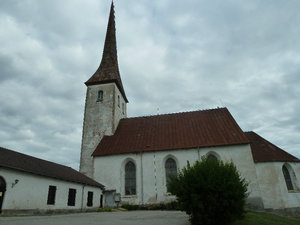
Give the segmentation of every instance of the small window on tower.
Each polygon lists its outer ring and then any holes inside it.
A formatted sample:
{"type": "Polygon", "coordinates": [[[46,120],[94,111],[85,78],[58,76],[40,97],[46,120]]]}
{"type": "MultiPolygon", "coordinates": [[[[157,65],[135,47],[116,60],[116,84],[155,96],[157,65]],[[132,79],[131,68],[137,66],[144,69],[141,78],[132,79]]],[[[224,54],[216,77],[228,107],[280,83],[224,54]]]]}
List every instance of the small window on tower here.
{"type": "Polygon", "coordinates": [[[120,96],[118,94],[118,107],[120,107],[120,96]]]}
{"type": "Polygon", "coordinates": [[[98,96],[97,101],[103,101],[103,91],[101,90],[99,91],[98,92],[98,96]]]}
{"type": "Polygon", "coordinates": [[[122,103],[122,113],[125,114],[125,105],[126,104],[122,103]]]}

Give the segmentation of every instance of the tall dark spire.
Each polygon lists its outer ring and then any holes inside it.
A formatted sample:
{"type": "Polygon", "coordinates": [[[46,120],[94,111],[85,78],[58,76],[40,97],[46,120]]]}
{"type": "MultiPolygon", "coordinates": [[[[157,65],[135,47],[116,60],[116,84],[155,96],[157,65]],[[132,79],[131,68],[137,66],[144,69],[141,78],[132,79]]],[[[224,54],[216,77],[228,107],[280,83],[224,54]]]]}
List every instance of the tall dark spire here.
{"type": "Polygon", "coordinates": [[[118,64],[117,52],[116,35],[114,11],[114,5],[112,1],[110,12],[107,29],[104,47],[102,58],[99,68],[97,70],[87,82],[84,83],[88,86],[98,84],[111,83],[115,82],[119,89],[122,94],[125,101],[128,102],[122,83],[119,71],[118,64]]]}

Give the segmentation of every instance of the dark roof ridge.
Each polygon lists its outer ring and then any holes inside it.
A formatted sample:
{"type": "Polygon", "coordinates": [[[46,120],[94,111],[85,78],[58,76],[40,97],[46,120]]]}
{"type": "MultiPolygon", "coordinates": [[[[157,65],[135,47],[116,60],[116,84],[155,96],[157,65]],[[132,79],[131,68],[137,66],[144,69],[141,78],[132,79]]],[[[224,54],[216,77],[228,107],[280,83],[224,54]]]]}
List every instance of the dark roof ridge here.
{"type": "Polygon", "coordinates": [[[76,170],[70,167],[32,156],[2,147],[0,147],[0,167],[7,168],[24,172],[37,175],[70,182],[99,187],[103,190],[104,186],[98,182],[90,178],[76,170]]]}
{"type": "Polygon", "coordinates": [[[71,167],[67,166],[57,163],[47,160],[43,159],[33,156],[26,154],[16,151],[3,147],[0,146],[0,149],[4,149],[15,153],[15,154],[19,154],[24,156],[36,159],[42,161],[49,163],[59,165],[57,166],[62,166],[68,168],[70,168],[76,171],[76,170],[71,167]]]}
{"type": "Polygon", "coordinates": [[[166,113],[162,114],[152,115],[148,115],[138,116],[123,118],[124,119],[128,120],[128,119],[145,118],[161,116],[174,115],[189,113],[200,112],[212,111],[217,110],[226,110],[228,111],[227,107],[219,107],[215,108],[206,109],[192,110],[188,111],[174,112],[166,113]]]}

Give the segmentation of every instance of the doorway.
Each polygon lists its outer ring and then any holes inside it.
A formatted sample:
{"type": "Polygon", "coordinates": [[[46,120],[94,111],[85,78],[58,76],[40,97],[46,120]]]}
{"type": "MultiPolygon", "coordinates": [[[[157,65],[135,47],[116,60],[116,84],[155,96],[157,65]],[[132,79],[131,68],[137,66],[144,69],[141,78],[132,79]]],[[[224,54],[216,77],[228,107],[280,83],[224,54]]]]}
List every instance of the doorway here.
{"type": "Polygon", "coordinates": [[[103,208],[103,195],[101,193],[100,200],[100,208],[103,208]]]}
{"type": "Polygon", "coordinates": [[[2,205],[4,197],[4,196],[6,189],[6,183],[3,177],[0,176],[0,214],[2,211],[2,205]]]}

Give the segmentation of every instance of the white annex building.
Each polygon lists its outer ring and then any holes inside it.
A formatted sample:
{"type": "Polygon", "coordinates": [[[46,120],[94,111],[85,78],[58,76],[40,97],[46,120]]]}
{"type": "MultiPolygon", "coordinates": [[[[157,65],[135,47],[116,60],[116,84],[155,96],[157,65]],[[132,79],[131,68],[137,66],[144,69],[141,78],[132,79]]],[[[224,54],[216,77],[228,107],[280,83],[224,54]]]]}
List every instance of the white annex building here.
{"type": "Polygon", "coordinates": [[[57,212],[82,211],[89,211],[98,209],[101,205],[103,185],[69,167],[54,163],[0,147],[0,214],[13,214],[17,213],[36,214],[40,214],[57,212]]]}
{"type": "Polygon", "coordinates": [[[119,194],[121,202],[126,202],[134,204],[150,204],[174,200],[174,196],[167,191],[168,174],[175,174],[186,165],[188,160],[191,164],[203,156],[214,157],[220,160],[234,162],[241,174],[249,183],[248,207],[259,209],[282,211],[292,213],[300,213],[300,160],[279,148],[253,132],[243,132],[228,110],[224,108],[151,116],[127,118],[126,109],[128,101],[122,83],[118,66],[115,30],[114,7],[112,2],[102,58],[99,68],[86,83],[87,89],[84,119],[80,166],[80,172],[104,184],[108,192],[119,194]]]}

